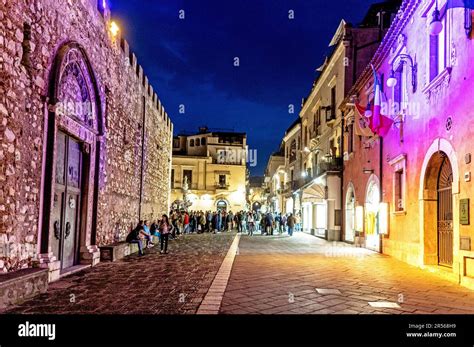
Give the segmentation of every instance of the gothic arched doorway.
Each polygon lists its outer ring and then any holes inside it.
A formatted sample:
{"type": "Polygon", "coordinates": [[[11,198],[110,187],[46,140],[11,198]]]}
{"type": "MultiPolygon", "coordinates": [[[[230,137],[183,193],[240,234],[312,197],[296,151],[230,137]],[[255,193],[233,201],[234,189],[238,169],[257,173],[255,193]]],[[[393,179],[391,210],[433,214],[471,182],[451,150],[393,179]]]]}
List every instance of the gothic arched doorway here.
{"type": "Polygon", "coordinates": [[[451,165],[447,157],[443,156],[441,165],[439,172],[437,186],[437,214],[438,248],[438,264],[451,267],[453,263],[453,202],[452,193],[453,173],[451,165]]]}
{"type": "MultiPolygon", "coordinates": [[[[99,92],[93,72],[84,50],[77,43],[71,43],[62,47],[58,53],[51,74],[49,92],[47,130],[46,129],[47,142],[45,150],[45,159],[41,243],[41,257],[45,263],[60,263],[49,268],[64,270],[82,262],[97,263],[99,254],[95,242],[95,227],[97,223],[97,205],[100,146],[100,137],[103,133],[102,114],[99,92]]],[[[54,274],[52,279],[58,276],[54,274]]]]}
{"type": "Polygon", "coordinates": [[[350,242],[354,242],[355,238],[355,197],[354,188],[351,182],[347,190],[345,204],[345,241],[350,242]]]}
{"type": "Polygon", "coordinates": [[[428,264],[452,267],[454,251],[454,233],[453,216],[454,210],[453,206],[454,202],[453,193],[453,169],[451,160],[445,152],[438,151],[433,153],[427,163],[423,180],[423,239],[424,263],[428,264]]]}
{"type": "Polygon", "coordinates": [[[216,208],[218,212],[219,211],[223,212],[227,211],[228,207],[228,205],[226,201],[224,200],[218,200],[216,204],[216,208]]]}

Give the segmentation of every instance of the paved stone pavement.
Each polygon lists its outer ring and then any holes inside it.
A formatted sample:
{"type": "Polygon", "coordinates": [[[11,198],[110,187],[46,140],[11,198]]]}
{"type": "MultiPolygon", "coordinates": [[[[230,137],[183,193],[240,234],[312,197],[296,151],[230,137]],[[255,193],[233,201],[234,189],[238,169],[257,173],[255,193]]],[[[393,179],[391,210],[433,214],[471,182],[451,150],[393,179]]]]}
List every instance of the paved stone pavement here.
{"type": "Polygon", "coordinates": [[[295,233],[293,237],[283,236],[264,237],[266,236],[242,237],[220,310],[221,314],[410,314],[474,314],[474,292],[457,284],[441,278],[424,270],[414,267],[390,257],[340,243],[333,244],[306,234],[295,233]],[[386,301],[399,304],[400,308],[379,308],[370,306],[368,302],[386,301]],[[339,293],[324,292],[318,294],[317,289],[339,289],[339,293]]]}
{"type": "Polygon", "coordinates": [[[236,233],[187,235],[176,241],[170,241],[168,255],[160,255],[158,247],[148,250],[144,258],[133,255],[117,262],[101,263],[93,268],[89,268],[51,284],[48,292],[11,309],[5,313],[25,314],[195,314],[209,288],[234,238],[236,233]],[[75,302],[71,302],[71,295],[75,295],[75,302]]]}

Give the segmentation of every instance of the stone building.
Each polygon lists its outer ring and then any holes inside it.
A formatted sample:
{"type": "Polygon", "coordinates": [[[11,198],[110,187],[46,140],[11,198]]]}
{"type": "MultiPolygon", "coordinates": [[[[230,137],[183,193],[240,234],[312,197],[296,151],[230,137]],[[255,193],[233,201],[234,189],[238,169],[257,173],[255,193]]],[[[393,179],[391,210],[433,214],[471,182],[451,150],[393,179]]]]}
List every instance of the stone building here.
{"type": "MultiPolygon", "coordinates": [[[[472,28],[473,10],[461,8],[446,8],[446,1],[422,0],[405,0],[383,41],[371,61],[383,85],[382,113],[394,122],[384,137],[372,134],[347,135],[354,149],[344,168],[344,195],[346,210],[346,239],[353,239],[349,234],[360,231],[365,245],[410,263],[454,279],[464,285],[474,288],[474,252],[471,247],[474,230],[470,217],[474,189],[471,178],[474,121],[471,116],[473,106],[471,81],[474,77],[472,58],[474,54],[474,44],[472,28]],[[440,21],[433,24],[433,15],[437,5],[440,12],[440,21]]],[[[347,96],[346,102],[350,105],[355,102],[364,106],[373,98],[373,78],[372,67],[368,66],[347,96]]],[[[346,106],[346,120],[356,126],[363,117],[357,108],[346,106]]]]}
{"type": "Polygon", "coordinates": [[[253,176],[249,178],[247,185],[247,202],[250,210],[257,211],[266,212],[267,206],[266,208],[266,204],[267,198],[265,192],[264,176],[253,176]]]}
{"type": "Polygon", "coordinates": [[[301,215],[301,195],[297,190],[302,185],[301,166],[302,150],[301,119],[298,117],[287,129],[283,138],[284,154],[283,177],[281,190],[283,207],[281,212],[288,214],[301,215]]]}
{"type": "Polygon", "coordinates": [[[284,212],[284,201],[283,192],[285,181],[285,167],[284,146],[283,143],[279,151],[272,153],[267,163],[267,166],[265,170],[264,180],[266,189],[267,190],[266,201],[269,212],[284,212]]]}
{"type": "Polygon", "coordinates": [[[11,272],[39,265],[49,269],[49,281],[54,280],[80,265],[91,266],[99,261],[98,247],[124,239],[129,230],[141,219],[150,219],[168,210],[171,145],[173,126],[161,103],[126,41],[121,38],[105,2],[94,0],[60,1],[51,0],[37,1],[0,1],[0,185],[0,272],[11,272]]]}
{"type": "Polygon", "coordinates": [[[302,146],[301,159],[302,184],[296,189],[301,198],[302,222],[303,231],[330,240],[341,240],[342,229],[342,169],[344,149],[343,134],[345,127],[343,113],[338,109],[347,93],[367,64],[376,50],[392,17],[401,1],[388,1],[380,4],[373,5],[362,22],[358,26],[354,26],[342,20],[329,45],[332,51],[322,66],[317,70],[321,72],[314,82],[313,87],[309,95],[305,100],[300,114],[302,146]]]}
{"type": "Polygon", "coordinates": [[[226,131],[212,131],[203,126],[197,133],[190,135],[179,135],[173,138],[173,147],[171,181],[171,200],[173,208],[179,208],[183,199],[183,186],[186,179],[189,190],[188,198],[190,203],[189,209],[206,211],[220,209],[234,212],[247,209],[246,196],[247,164],[247,143],[246,134],[226,131]]]}

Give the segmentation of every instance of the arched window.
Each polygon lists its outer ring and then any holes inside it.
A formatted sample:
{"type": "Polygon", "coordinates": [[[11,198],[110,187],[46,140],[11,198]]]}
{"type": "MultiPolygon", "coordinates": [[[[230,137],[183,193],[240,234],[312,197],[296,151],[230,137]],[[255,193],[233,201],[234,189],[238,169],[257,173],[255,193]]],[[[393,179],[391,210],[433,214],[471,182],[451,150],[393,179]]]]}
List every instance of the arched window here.
{"type": "Polygon", "coordinates": [[[206,138],[205,137],[201,139],[201,145],[205,145],[206,143],[206,138]]]}
{"type": "Polygon", "coordinates": [[[199,137],[197,140],[196,138],[196,143],[195,144],[196,146],[200,146],[201,145],[199,137]]]}
{"type": "Polygon", "coordinates": [[[190,147],[194,147],[195,143],[194,139],[191,139],[190,142],[190,147]]]}

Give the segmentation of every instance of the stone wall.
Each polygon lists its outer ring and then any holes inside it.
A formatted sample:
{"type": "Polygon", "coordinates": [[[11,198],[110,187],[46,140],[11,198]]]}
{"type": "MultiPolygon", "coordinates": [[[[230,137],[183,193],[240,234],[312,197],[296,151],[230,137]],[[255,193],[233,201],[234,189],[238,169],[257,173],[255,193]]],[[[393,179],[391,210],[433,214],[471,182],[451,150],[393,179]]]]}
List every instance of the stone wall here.
{"type": "MultiPolygon", "coordinates": [[[[91,67],[98,91],[104,136],[99,136],[98,199],[95,217],[86,223],[97,224],[96,232],[81,246],[103,245],[124,239],[127,233],[140,217],[150,219],[168,210],[172,128],[172,124],[161,103],[125,40],[110,33],[110,13],[99,11],[95,0],[60,1],[54,0],[0,0],[0,186],[0,272],[8,272],[32,266],[41,250],[39,244],[41,236],[43,203],[43,182],[53,181],[44,174],[46,164],[47,116],[54,105],[50,104],[51,74],[58,51],[67,44],[73,42],[83,49],[91,67]],[[140,193],[143,178],[143,198],[140,193]],[[141,215],[139,203],[142,199],[141,215]]],[[[95,229],[95,224],[86,228],[95,229]]]]}

